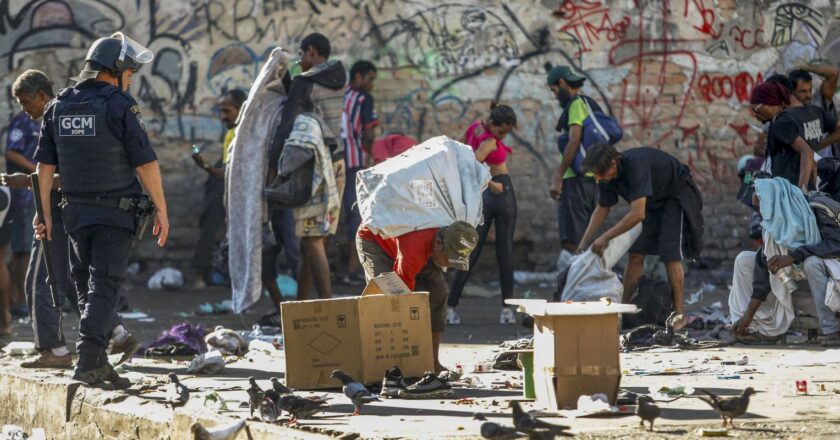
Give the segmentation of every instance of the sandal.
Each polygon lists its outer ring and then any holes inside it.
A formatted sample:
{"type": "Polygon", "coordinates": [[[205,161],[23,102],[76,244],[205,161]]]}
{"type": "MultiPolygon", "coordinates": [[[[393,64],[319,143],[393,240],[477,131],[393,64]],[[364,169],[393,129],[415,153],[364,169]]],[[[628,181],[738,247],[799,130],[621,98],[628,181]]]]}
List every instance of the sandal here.
{"type": "Polygon", "coordinates": [[[820,346],[830,348],[836,348],[840,347],[840,333],[833,333],[824,336],[820,346]]]}
{"type": "Polygon", "coordinates": [[[768,336],[757,333],[748,333],[736,335],[735,342],[747,345],[776,345],[784,341],[784,334],[775,336],[768,336]]]}

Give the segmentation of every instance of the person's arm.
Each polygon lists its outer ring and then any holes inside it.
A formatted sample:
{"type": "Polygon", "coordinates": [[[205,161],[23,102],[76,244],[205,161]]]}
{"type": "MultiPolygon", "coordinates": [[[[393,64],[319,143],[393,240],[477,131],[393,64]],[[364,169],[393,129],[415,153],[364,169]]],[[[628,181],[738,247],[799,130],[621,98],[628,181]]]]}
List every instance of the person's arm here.
{"type": "Polygon", "coordinates": [[[767,149],[767,136],[768,138],[767,132],[763,131],[758,134],[756,141],[753,146],[753,154],[757,157],[765,158],[767,155],[766,147],[767,149]]]}
{"type": "Polygon", "coordinates": [[[200,155],[200,153],[194,153],[192,157],[196,165],[218,180],[224,180],[225,172],[224,168],[220,168],[210,165],[203,156],[200,155]]]}
{"type": "Polygon", "coordinates": [[[802,137],[797,137],[790,146],[799,154],[800,160],[800,171],[798,183],[798,187],[801,188],[806,194],[808,191],[808,186],[813,176],[814,170],[814,162],[813,151],[809,145],[805,141],[802,137]]]}
{"type": "Polygon", "coordinates": [[[148,193],[155,206],[155,222],[153,234],[158,237],[158,245],[162,247],[167,242],[169,227],[166,202],[164,194],[161,175],[160,171],[159,162],[156,160],[134,168],[137,172],[141,182],[148,193]]]}
{"type": "Polygon", "coordinates": [[[837,88],[840,71],[837,67],[824,65],[804,65],[799,68],[823,77],[823,81],[820,88],[821,97],[824,102],[831,102],[837,88]]]}
{"type": "Polygon", "coordinates": [[[5,156],[6,160],[10,163],[21,169],[27,173],[31,173],[35,172],[36,164],[30,160],[23,154],[19,151],[10,149],[6,151],[5,156]]]}
{"type": "Polygon", "coordinates": [[[372,95],[365,93],[365,97],[361,107],[361,119],[363,127],[362,148],[370,155],[372,152],[372,147],[376,137],[377,128],[379,124],[379,121],[374,109],[374,99],[372,95]]]}
{"type": "Polygon", "coordinates": [[[646,197],[641,197],[632,201],[630,205],[630,210],[618,223],[608,230],[592,243],[592,251],[601,255],[608,245],[610,240],[628,231],[644,220],[646,215],[646,197]]]}
{"type": "Polygon", "coordinates": [[[38,178],[41,206],[44,219],[43,224],[36,215],[33,223],[35,230],[37,239],[41,240],[45,237],[49,242],[52,238],[52,218],[50,198],[56,166],[42,163],[38,163],[36,167],[38,178]]]}
{"type": "Polygon", "coordinates": [[[577,250],[578,253],[585,251],[594,236],[606,220],[611,208],[598,205],[595,209],[592,214],[585,232],[582,237],[577,250]]]}
{"type": "Polygon", "coordinates": [[[831,131],[824,139],[819,142],[818,147],[820,149],[827,147],[831,145],[840,141],[840,119],[835,118],[827,114],[827,112],[823,111],[824,115],[830,123],[834,123],[835,124],[829,127],[831,131]]]}
{"type": "Polygon", "coordinates": [[[372,154],[372,147],[376,139],[377,127],[378,126],[374,125],[369,128],[364,130],[362,142],[362,146],[368,154],[372,154]]]}
{"type": "MultiPolygon", "coordinates": [[[[486,159],[488,155],[495,151],[498,147],[495,138],[486,138],[479,146],[475,153],[476,160],[483,163],[486,159]]],[[[498,182],[489,181],[488,186],[493,194],[501,194],[504,190],[504,185],[498,182]]]]}
{"type": "Polygon", "coordinates": [[[569,139],[564,149],[563,156],[561,162],[555,170],[553,181],[550,191],[551,197],[558,200],[563,189],[563,179],[567,171],[573,163],[580,146],[582,139],[582,129],[583,123],[587,116],[586,107],[584,103],[585,98],[581,97],[576,99],[568,108],[569,115],[568,118],[568,131],[569,139]]]}
{"type": "Polygon", "coordinates": [[[746,332],[754,317],[757,310],[766,299],[771,291],[770,283],[769,279],[770,273],[768,269],[768,262],[762,248],[756,253],[752,288],[753,286],[753,292],[747,309],[742,317],[734,323],[733,328],[737,334],[746,332]]]}

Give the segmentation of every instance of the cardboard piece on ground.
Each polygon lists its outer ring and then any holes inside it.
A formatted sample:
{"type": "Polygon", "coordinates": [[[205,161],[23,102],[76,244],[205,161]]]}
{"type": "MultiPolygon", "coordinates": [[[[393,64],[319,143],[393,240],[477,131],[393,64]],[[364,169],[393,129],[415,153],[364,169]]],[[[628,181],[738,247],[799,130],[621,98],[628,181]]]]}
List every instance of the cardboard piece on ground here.
{"type": "Polygon", "coordinates": [[[619,329],[618,314],[623,313],[634,313],[639,310],[632,305],[596,302],[550,303],[544,300],[507,300],[508,304],[518,305],[521,311],[534,316],[534,375],[536,399],[538,404],[549,411],[576,407],[580,395],[606,394],[611,405],[615,404],[621,378],[619,351],[619,329]]]}
{"type": "Polygon", "coordinates": [[[319,300],[283,302],[281,307],[286,355],[286,382],[291,388],[308,389],[339,388],[340,382],[330,377],[333,370],[340,369],[364,384],[379,383],[385,370],[398,366],[406,377],[418,377],[433,369],[430,311],[428,293],[409,293],[398,295],[368,294],[358,297],[319,300]]]}

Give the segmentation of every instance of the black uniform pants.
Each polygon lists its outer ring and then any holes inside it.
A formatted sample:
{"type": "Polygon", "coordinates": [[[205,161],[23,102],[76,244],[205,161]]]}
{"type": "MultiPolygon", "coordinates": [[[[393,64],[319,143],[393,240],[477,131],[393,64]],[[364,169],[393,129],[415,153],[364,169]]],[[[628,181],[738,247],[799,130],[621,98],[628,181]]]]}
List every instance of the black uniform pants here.
{"type": "Polygon", "coordinates": [[[502,307],[506,306],[503,301],[513,297],[514,283],[513,252],[513,238],[517,214],[517,202],[510,176],[506,174],[494,176],[492,180],[504,186],[504,191],[500,194],[493,194],[489,188],[483,192],[483,224],[478,226],[479,239],[476,247],[472,252],[470,258],[470,271],[457,271],[453,285],[448,298],[448,305],[453,308],[458,305],[462,292],[481,253],[491,226],[495,223],[496,232],[495,241],[495,247],[501,291],[502,307]]]}
{"type": "Polygon", "coordinates": [[[71,260],[71,271],[78,295],[81,313],[79,336],[76,346],[80,357],[77,367],[83,372],[103,365],[107,361],[106,350],[112,329],[119,323],[115,308],[118,300],[118,290],[125,276],[130,247],[131,233],[128,229],[106,225],[94,225],[81,228],[70,233],[72,249],[71,260]]]}

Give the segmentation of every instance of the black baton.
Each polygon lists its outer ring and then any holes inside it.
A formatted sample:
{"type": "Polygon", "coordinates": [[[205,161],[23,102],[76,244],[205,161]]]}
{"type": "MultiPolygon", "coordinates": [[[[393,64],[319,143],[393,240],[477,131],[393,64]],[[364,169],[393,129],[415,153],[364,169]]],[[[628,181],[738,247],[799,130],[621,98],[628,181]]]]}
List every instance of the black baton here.
{"type": "MultiPolygon", "coordinates": [[[[47,281],[53,303],[53,307],[58,307],[56,288],[57,290],[56,281],[53,276],[52,265],[49,242],[46,238],[46,230],[45,235],[41,242],[47,275],[47,281]]],[[[38,177],[38,173],[32,173],[30,176],[32,191],[33,191],[37,217],[40,223],[46,225],[45,221],[38,177]]]]}

